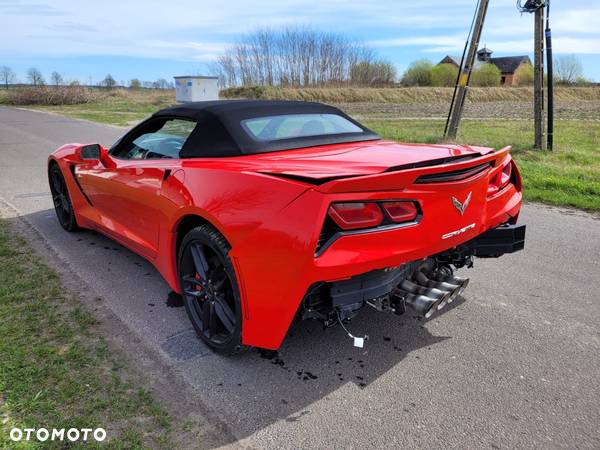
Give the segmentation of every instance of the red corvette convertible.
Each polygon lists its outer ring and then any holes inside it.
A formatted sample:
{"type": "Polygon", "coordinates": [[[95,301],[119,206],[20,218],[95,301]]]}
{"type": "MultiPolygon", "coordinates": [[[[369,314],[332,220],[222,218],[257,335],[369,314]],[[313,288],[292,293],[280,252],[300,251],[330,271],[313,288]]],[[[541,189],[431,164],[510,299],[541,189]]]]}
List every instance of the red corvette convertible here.
{"type": "Polygon", "coordinates": [[[428,318],[462,293],[469,280],[454,275],[453,268],[472,267],[474,257],[495,257],[523,249],[526,225],[516,225],[521,206],[521,177],[507,147],[500,150],[472,146],[401,144],[384,140],[336,108],[316,103],[273,101],[220,101],[185,104],[159,111],[129,131],[108,150],[97,144],[66,144],[49,156],[48,173],[58,221],[68,232],[81,227],[99,231],[148,259],[176,292],[181,294],[190,319],[200,338],[217,352],[232,353],[249,345],[273,350],[279,348],[294,317],[320,320],[327,326],[349,321],[364,307],[401,314],[408,308],[428,318]]]}

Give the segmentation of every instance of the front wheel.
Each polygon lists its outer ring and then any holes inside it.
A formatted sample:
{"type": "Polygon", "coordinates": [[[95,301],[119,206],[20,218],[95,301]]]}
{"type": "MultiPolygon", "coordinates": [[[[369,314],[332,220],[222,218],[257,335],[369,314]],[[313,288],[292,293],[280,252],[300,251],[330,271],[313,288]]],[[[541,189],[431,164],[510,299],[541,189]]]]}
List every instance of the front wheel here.
{"type": "Polygon", "coordinates": [[[69,195],[67,186],[63,175],[58,165],[58,164],[53,163],[49,171],[49,182],[55,210],[58,219],[61,226],[67,231],[76,231],[78,228],[74,211],[69,195]]]}
{"type": "Polygon", "coordinates": [[[179,251],[179,278],[186,311],[199,337],[214,351],[225,354],[233,354],[245,349],[241,344],[242,316],[239,292],[234,269],[228,254],[230,247],[223,237],[208,224],[193,229],[184,238],[179,251]]]}

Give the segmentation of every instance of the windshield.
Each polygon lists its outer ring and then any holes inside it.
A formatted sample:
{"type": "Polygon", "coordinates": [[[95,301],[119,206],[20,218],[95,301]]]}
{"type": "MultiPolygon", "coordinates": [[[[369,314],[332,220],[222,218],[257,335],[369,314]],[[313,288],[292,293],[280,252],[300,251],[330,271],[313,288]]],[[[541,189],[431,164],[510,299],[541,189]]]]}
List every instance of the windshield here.
{"type": "Polygon", "coordinates": [[[252,139],[259,141],[273,141],[314,136],[364,133],[364,130],[344,117],[334,114],[288,114],[247,119],[241,122],[242,126],[252,139]]]}

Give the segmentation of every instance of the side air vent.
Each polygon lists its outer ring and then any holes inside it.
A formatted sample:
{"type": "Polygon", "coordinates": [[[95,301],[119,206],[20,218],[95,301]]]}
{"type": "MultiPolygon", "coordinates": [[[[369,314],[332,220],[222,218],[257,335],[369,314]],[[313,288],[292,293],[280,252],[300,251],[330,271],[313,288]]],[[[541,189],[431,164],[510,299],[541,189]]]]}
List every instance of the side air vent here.
{"type": "Polygon", "coordinates": [[[333,221],[328,215],[325,220],[324,225],[322,229],[316,246],[315,253],[318,254],[334,235],[340,231],[339,229],[333,221]]]}
{"type": "Polygon", "coordinates": [[[415,182],[416,184],[439,183],[455,182],[464,180],[484,172],[493,166],[490,162],[476,166],[460,170],[438,173],[419,176],[415,182]]]}
{"type": "Polygon", "coordinates": [[[93,207],[94,206],[89,198],[83,189],[75,172],[76,168],[74,164],[70,164],[69,168],[72,174],[74,180],[83,196],[89,205],[93,207]]]}

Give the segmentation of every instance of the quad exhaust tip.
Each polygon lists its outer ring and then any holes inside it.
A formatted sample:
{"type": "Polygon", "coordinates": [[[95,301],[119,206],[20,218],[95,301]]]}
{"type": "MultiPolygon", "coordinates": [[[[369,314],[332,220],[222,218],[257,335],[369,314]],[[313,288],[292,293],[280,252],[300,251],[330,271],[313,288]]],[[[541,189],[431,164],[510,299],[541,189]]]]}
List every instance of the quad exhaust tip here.
{"type": "Polygon", "coordinates": [[[436,301],[438,310],[442,309],[448,302],[451,296],[451,293],[435,288],[431,288],[420,285],[417,284],[408,280],[404,280],[400,285],[403,290],[416,295],[424,295],[436,301]]]}
{"type": "Polygon", "coordinates": [[[458,296],[462,295],[469,283],[469,279],[461,277],[455,276],[452,274],[444,278],[443,282],[449,283],[450,284],[459,286],[459,288],[454,294],[451,298],[449,302],[451,302],[458,296]]]}
{"type": "Polygon", "coordinates": [[[447,292],[451,294],[449,300],[448,298],[448,303],[451,303],[458,294],[461,286],[443,281],[436,281],[428,278],[424,273],[419,271],[415,275],[415,281],[421,285],[429,287],[438,289],[442,291],[447,292]]]}
{"type": "Polygon", "coordinates": [[[415,273],[412,280],[404,280],[397,288],[392,295],[398,298],[414,311],[418,314],[426,318],[430,318],[434,312],[443,308],[464,292],[469,283],[469,279],[455,276],[449,268],[446,270],[440,270],[435,276],[436,279],[432,279],[420,270],[415,273]]]}
{"type": "Polygon", "coordinates": [[[440,300],[436,300],[425,295],[417,294],[413,294],[400,289],[395,292],[395,296],[399,296],[403,298],[406,305],[412,309],[418,314],[427,318],[431,317],[436,310],[440,300]]]}

